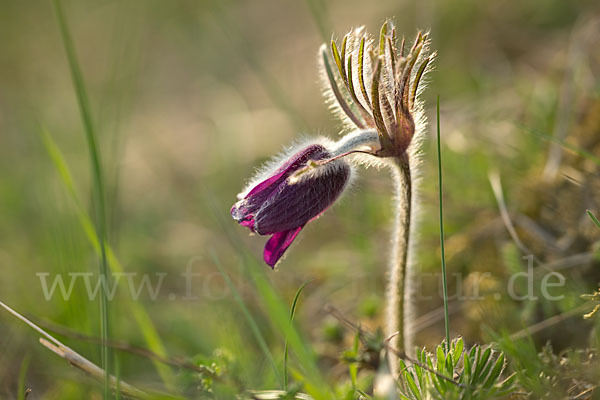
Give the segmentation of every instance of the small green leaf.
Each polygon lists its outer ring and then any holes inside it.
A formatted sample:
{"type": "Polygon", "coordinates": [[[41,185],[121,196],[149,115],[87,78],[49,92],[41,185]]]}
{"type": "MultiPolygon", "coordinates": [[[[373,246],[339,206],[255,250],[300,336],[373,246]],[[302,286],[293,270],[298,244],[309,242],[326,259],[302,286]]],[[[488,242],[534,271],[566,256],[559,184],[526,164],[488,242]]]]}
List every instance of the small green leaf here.
{"type": "Polygon", "coordinates": [[[482,353],[481,358],[478,359],[476,364],[472,382],[477,383],[482,376],[481,376],[484,369],[487,365],[492,352],[492,349],[489,347],[482,353]]]}
{"type": "Polygon", "coordinates": [[[482,370],[477,379],[477,381],[478,383],[483,381],[488,375],[494,364],[493,357],[494,352],[491,357],[486,364],[485,368],[482,370]]]}
{"type": "Polygon", "coordinates": [[[485,389],[492,387],[499,377],[502,372],[504,368],[504,355],[500,354],[491,372],[483,385],[485,389]]]}
{"type": "MultiPolygon", "coordinates": [[[[443,395],[445,392],[445,381],[437,375],[429,373],[428,376],[430,376],[432,382],[434,386],[440,395],[443,395]]],[[[427,357],[427,365],[430,370],[434,370],[432,359],[429,357],[427,357]]]]}
{"type": "Polygon", "coordinates": [[[351,379],[352,386],[353,390],[356,390],[357,384],[358,364],[356,363],[350,363],[349,367],[349,371],[351,379]]]}
{"type": "Polygon", "coordinates": [[[414,364],[414,370],[418,381],[419,383],[419,387],[423,388],[425,386],[423,376],[424,372],[423,368],[419,365],[414,364]]]}
{"type": "Polygon", "coordinates": [[[445,363],[446,373],[452,376],[454,370],[453,359],[451,355],[449,353],[446,358],[445,363]]]}
{"type": "Polygon", "coordinates": [[[454,364],[457,365],[459,361],[463,351],[464,347],[464,342],[462,337],[459,337],[454,343],[454,347],[452,355],[454,364]]]}
{"type": "Polygon", "coordinates": [[[445,370],[444,365],[445,367],[445,359],[446,359],[444,351],[442,346],[438,345],[436,349],[436,354],[437,362],[436,371],[443,374],[445,370]]]}
{"type": "Polygon", "coordinates": [[[420,400],[422,396],[421,395],[418,387],[415,382],[414,377],[411,372],[410,370],[406,370],[404,375],[408,386],[410,390],[414,397],[418,400],[420,400]]]}
{"type": "MultiPolygon", "coordinates": [[[[472,363],[472,367],[470,379],[467,383],[472,384],[476,379],[476,375],[478,366],[480,362],[482,353],[481,351],[481,347],[477,345],[478,346],[474,346],[475,352],[475,353],[471,359],[472,363]]],[[[473,352],[473,349],[470,351],[473,352]]]]}
{"type": "Polygon", "coordinates": [[[498,385],[498,390],[496,393],[497,396],[500,397],[504,396],[514,391],[515,389],[514,384],[518,377],[516,373],[514,373],[498,385]]]}
{"type": "Polygon", "coordinates": [[[464,369],[463,367],[464,382],[469,384],[470,380],[472,367],[472,354],[471,356],[472,349],[469,354],[465,354],[463,358],[463,363],[464,369]]]}
{"type": "Polygon", "coordinates": [[[586,210],[586,211],[588,215],[592,220],[596,226],[600,229],[600,222],[597,217],[593,214],[591,210],[586,210]]]}
{"type": "Polygon", "coordinates": [[[400,372],[401,371],[403,374],[407,369],[407,367],[404,361],[405,360],[399,359],[400,372]]]}

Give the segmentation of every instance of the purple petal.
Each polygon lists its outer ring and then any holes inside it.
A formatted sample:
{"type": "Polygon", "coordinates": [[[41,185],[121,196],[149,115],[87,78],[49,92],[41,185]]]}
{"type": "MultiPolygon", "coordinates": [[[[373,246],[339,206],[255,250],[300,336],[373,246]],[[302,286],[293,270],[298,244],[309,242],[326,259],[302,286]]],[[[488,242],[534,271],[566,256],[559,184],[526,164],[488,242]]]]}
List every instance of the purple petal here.
{"type": "Polygon", "coordinates": [[[268,202],[256,213],[254,228],[258,234],[269,234],[286,231],[301,226],[316,218],[332,205],[343,191],[349,179],[350,173],[350,167],[345,163],[336,161],[327,166],[325,170],[316,176],[304,179],[292,184],[286,183],[282,184],[280,190],[270,198],[268,202]]]}
{"type": "Polygon", "coordinates": [[[243,220],[239,221],[239,224],[250,229],[250,230],[254,232],[255,230],[254,225],[255,227],[255,220],[253,215],[248,215],[243,220]]]}
{"type": "Polygon", "coordinates": [[[264,247],[264,261],[273,268],[306,223],[320,216],[340,196],[349,180],[351,172],[349,164],[342,160],[332,160],[317,171],[292,182],[288,178],[311,161],[326,160],[332,156],[321,144],[311,144],[293,155],[270,175],[250,189],[231,209],[231,215],[240,224],[261,235],[272,235],[264,247]]]}
{"type": "Polygon", "coordinates": [[[272,235],[265,245],[263,257],[265,262],[273,269],[275,265],[302,229],[304,227],[302,226],[282,232],[278,232],[272,235]]]}
{"type": "Polygon", "coordinates": [[[305,166],[308,160],[318,160],[326,158],[330,155],[322,145],[310,145],[293,155],[270,176],[252,188],[244,198],[236,203],[232,209],[232,216],[239,221],[248,213],[256,213],[262,206],[277,190],[282,183],[291,175],[299,169],[305,166]]]}

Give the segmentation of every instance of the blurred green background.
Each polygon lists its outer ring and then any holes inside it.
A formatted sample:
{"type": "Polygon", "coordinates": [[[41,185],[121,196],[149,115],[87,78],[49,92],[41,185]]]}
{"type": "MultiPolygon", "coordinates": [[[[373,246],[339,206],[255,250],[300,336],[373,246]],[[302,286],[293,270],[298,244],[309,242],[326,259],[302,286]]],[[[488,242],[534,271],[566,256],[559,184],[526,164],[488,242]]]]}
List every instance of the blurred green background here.
{"type": "MultiPolygon", "coordinates": [[[[222,399],[240,390],[276,388],[278,384],[232,292],[219,272],[218,264],[227,272],[256,321],[279,366],[283,355],[283,338],[268,303],[250,275],[264,276],[288,308],[301,283],[311,281],[301,294],[296,319],[298,328],[315,351],[322,376],[329,382],[343,381],[346,370],[339,358],[354,334],[323,309],[330,303],[352,321],[373,330],[382,325],[391,215],[391,181],[386,171],[366,170],[343,200],[301,233],[299,240],[274,272],[260,262],[265,238],[250,236],[228,216],[236,195],[261,163],[299,137],[320,134],[336,138],[340,127],[322,100],[316,53],[321,43],[362,24],[375,33],[386,18],[393,18],[399,32],[411,39],[419,29],[431,29],[432,46],[439,54],[424,97],[431,127],[435,127],[435,98],[440,95],[444,170],[444,199],[450,295],[478,286],[484,301],[451,299],[451,332],[472,343],[490,340],[489,331],[510,333],[580,305],[579,295],[597,289],[600,276],[596,254],[600,235],[584,212],[587,208],[600,215],[600,152],[600,4],[595,0],[543,0],[481,2],[477,0],[365,1],[65,1],[63,5],[82,69],[101,152],[105,180],[110,244],[126,272],[147,273],[156,284],[158,272],[167,274],[155,301],[144,290],[136,304],[146,311],[168,356],[204,363],[228,364],[222,399]],[[491,170],[500,173],[509,214],[525,247],[545,265],[561,268],[568,282],[553,294],[566,296],[560,302],[510,300],[504,293],[509,275],[526,267],[523,254],[506,230],[487,176],[491,170]],[[188,266],[201,276],[193,278],[191,301],[183,274],[188,266]],[[580,150],[578,154],[552,141],[553,136],[580,150]]],[[[100,363],[100,346],[74,338],[73,331],[99,338],[99,302],[89,300],[83,284],[77,283],[68,302],[57,294],[46,302],[38,273],[48,273],[97,272],[97,256],[81,225],[81,217],[41,139],[46,130],[66,159],[85,210],[93,216],[90,163],[80,114],[52,2],[0,1],[0,299],[26,315],[92,361],[100,363]]],[[[16,399],[20,383],[32,389],[33,399],[100,398],[99,385],[40,345],[36,334],[6,312],[0,312],[0,397],[16,399]]],[[[419,267],[430,274],[422,279],[420,307],[418,345],[433,345],[443,338],[442,300],[438,292],[439,242],[435,129],[429,129],[431,140],[425,141],[422,178],[419,267]]],[[[151,359],[116,351],[119,376],[125,381],[147,388],[193,397],[203,396],[203,382],[197,374],[175,367],[161,377],[151,359]]],[[[127,292],[121,290],[110,304],[112,339],[148,349],[148,332],[136,321],[127,292]]],[[[593,325],[577,315],[534,336],[540,345],[550,338],[557,348],[585,343],[593,325]]]]}

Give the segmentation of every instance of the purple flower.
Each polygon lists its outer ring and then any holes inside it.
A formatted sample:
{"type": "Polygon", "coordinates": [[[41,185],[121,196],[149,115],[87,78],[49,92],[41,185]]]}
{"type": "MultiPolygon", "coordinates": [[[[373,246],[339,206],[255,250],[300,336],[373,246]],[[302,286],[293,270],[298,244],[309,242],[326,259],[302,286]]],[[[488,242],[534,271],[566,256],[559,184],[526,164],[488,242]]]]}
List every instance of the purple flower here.
{"type": "Polygon", "coordinates": [[[322,144],[311,144],[294,154],[260,180],[249,185],[249,190],[238,195],[239,201],[234,204],[231,210],[232,217],[241,225],[260,235],[272,235],[264,247],[264,260],[272,269],[308,221],[309,222],[317,218],[330,206],[334,203],[348,183],[351,175],[351,168],[344,160],[339,159],[311,168],[311,163],[331,159],[331,154],[322,144]]]}

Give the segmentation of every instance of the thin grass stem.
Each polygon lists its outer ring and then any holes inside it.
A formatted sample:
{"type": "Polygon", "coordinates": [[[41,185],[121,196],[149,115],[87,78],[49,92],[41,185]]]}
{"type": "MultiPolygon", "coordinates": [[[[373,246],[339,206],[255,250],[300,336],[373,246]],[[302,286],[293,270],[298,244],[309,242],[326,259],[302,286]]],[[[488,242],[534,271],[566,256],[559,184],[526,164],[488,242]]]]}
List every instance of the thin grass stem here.
{"type": "Polygon", "coordinates": [[[597,217],[593,214],[591,210],[586,210],[587,213],[590,218],[599,229],[600,229],[600,222],[597,217]]]}
{"type": "Polygon", "coordinates": [[[444,316],[445,324],[446,352],[450,352],[449,314],[448,307],[448,302],[447,279],[445,257],[444,235],[443,214],[443,190],[442,169],[441,146],[440,112],[440,98],[438,94],[436,112],[437,120],[437,141],[438,163],[439,203],[440,232],[441,254],[442,277],[443,287],[444,316]]]}
{"type": "MultiPolygon", "coordinates": [[[[287,390],[288,386],[288,365],[287,367],[288,361],[288,340],[286,335],[284,347],[283,376],[284,384],[284,390],[288,391],[287,390]]],[[[311,281],[306,281],[300,286],[295,295],[291,306],[290,313],[290,324],[292,324],[294,319],[298,301],[301,293],[306,286],[311,281]]]]}
{"type": "Polygon", "coordinates": [[[18,381],[17,400],[26,400],[27,396],[32,390],[26,387],[26,377],[30,362],[31,358],[31,354],[27,354],[23,360],[20,367],[18,381]]]}
{"type": "MultiPolygon", "coordinates": [[[[110,272],[108,268],[106,249],[107,235],[106,221],[105,194],[100,154],[98,146],[88,98],[83,77],[77,57],[74,44],[60,0],[53,0],[54,7],[73,82],[86,137],[91,164],[94,186],[94,202],[96,214],[96,222],[95,226],[100,246],[100,252],[99,269],[100,279],[105,281],[110,288],[110,272]]],[[[104,398],[108,399],[110,395],[110,348],[103,343],[109,340],[110,327],[109,322],[109,307],[107,293],[101,290],[100,310],[101,316],[101,337],[103,342],[101,356],[101,366],[105,370],[104,391],[104,398]]]]}

